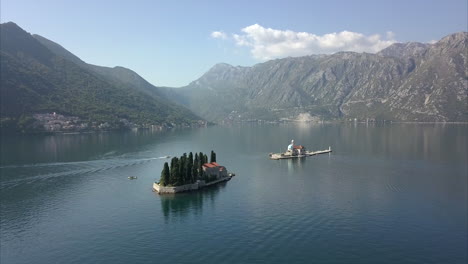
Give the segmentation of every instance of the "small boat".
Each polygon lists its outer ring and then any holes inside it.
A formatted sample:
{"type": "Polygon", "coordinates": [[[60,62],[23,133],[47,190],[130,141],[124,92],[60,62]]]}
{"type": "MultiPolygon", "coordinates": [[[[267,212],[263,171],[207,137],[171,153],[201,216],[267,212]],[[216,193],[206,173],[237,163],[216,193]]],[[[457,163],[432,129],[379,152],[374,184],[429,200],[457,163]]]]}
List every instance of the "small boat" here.
{"type": "Polygon", "coordinates": [[[137,179],[137,176],[129,176],[128,179],[132,180],[137,179]]]}
{"type": "Polygon", "coordinates": [[[231,177],[236,176],[236,174],[234,173],[228,173],[228,176],[231,177]]]}

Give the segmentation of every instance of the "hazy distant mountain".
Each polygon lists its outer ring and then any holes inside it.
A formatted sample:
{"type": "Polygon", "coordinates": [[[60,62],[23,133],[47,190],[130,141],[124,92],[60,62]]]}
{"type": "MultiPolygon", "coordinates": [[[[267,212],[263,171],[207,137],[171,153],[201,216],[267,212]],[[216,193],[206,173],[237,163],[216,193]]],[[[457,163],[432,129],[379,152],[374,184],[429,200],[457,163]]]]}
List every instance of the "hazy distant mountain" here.
{"type": "Polygon", "coordinates": [[[3,129],[8,128],[14,130],[19,128],[24,129],[35,121],[31,118],[33,114],[55,112],[65,115],[75,116],[92,123],[107,123],[105,127],[116,128],[130,123],[136,126],[183,124],[187,125],[197,121],[198,117],[185,108],[171,102],[156,92],[151,91],[154,87],[132,71],[121,67],[111,68],[88,65],[59,45],[39,36],[32,36],[10,21],[0,25],[1,35],[1,123],[3,129]]]}
{"type": "Polygon", "coordinates": [[[217,64],[200,78],[183,88],[165,90],[168,95],[186,105],[196,113],[211,120],[236,119],[265,119],[296,118],[300,113],[327,119],[337,119],[348,118],[411,121],[468,121],[467,98],[468,89],[467,84],[467,46],[468,32],[451,34],[434,44],[411,43],[401,44],[394,44],[376,54],[345,52],[328,55],[310,56],[272,60],[249,67],[236,67],[226,64],[217,64]]]}

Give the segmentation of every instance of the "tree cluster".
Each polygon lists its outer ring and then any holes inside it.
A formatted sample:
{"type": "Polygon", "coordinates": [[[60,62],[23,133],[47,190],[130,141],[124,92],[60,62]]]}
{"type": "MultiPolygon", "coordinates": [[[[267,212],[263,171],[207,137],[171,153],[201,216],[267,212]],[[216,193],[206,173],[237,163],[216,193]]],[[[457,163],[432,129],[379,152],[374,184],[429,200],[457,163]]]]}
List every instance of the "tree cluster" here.
{"type": "MultiPolygon", "coordinates": [[[[188,155],[185,152],[180,158],[173,157],[170,163],[166,162],[165,161],[164,165],[159,183],[162,186],[177,186],[194,183],[198,180],[206,180],[210,179],[211,175],[207,175],[203,172],[202,165],[208,162],[208,156],[201,152],[193,154],[191,151],[188,155]]],[[[211,151],[210,162],[216,162],[216,153],[213,151],[211,151]]]]}

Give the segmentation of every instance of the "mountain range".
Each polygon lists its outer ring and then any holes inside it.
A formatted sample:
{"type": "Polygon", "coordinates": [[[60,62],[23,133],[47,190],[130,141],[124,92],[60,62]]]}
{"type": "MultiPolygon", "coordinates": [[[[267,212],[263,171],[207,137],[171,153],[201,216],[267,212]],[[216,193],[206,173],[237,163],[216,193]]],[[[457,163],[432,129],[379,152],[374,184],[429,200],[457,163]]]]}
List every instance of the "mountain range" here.
{"type": "Polygon", "coordinates": [[[201,77],[185,87],[165,90],[168,96],[191,109],[197,114],[213,121],[264,119],[268,120],[291,119],[307,116],[317,120],[329,119],[340,120],[344,119],[443,122],[450,121],[468,121],[467,97],[468,87],[468,52],[467,47],[468,33],[463,32],[450,35],[433,44],[412,43],[396,43],[375,54],[348,52],[340,52],[329,55],[316,55],[272,60],[249,67],[232,66],[224,63],[216,65],[201,77]]]}
{"type": "Polygon", "coordinates": [[[206,124],[205,120],[216,122],[231,122],[251,120],[374,120],[448,122],[468,122],[468,52],[467,47],[468,33],[464,32],[452,34],[433,44],[411,42],[407,43],[395,43],[375,54],[348,52],[340,52],[329,55],[315,55],[272,60],[249,67],[234,66],[223,63],[214,66],[200,78],[181,88],[155,87],[132,70],[122,67],[105,67],[88,64],[58,44],[42,36],[29,34],[14,23],[0,24],[1,38],[0,54],[1,58],[1,131],[26,131],[30,129],[63,129],[65,123],[70,130],[113,129],[140,127],[158,127],[189,126],[206,124]],[[57,121],[55,113],[60,114],[62,123],[57,121]]]}

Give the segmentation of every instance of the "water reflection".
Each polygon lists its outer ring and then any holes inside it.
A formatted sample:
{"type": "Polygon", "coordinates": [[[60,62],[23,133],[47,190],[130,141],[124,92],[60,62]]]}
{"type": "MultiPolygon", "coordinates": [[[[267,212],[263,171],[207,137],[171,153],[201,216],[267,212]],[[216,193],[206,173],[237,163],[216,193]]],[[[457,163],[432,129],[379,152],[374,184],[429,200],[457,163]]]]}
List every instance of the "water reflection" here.
{"type": "Polygon", "coordinates": [[[292,175],[297,172],[302,171],[302,167],[306,157],[302,157],[304,158],[296,158],[284,160],[281,160],[287,162],[287,164],[289,175],[292,175]]]}
{"type": "Polygon", "coordinates": [[[169,194],[159,195],[161,202],[161,208],[166,221],[172,217],[182,217],[193,214],[197,215],[202,213],[204,204],[207,202],[214,206],[216,203],[216,196],[218,196],[219,192],[226,187],[227,182],[223,182],[214,186],[209,187],[199,191],[175,194],[169,194]]]}

